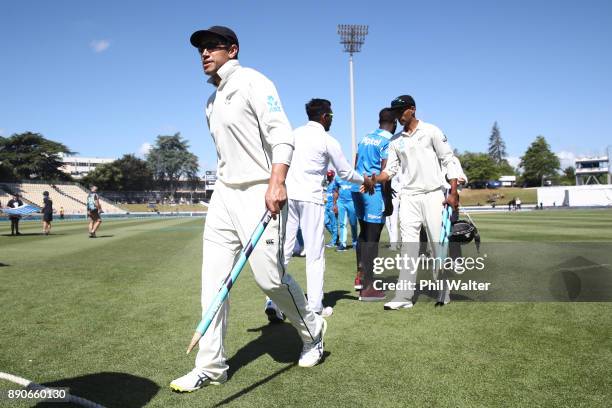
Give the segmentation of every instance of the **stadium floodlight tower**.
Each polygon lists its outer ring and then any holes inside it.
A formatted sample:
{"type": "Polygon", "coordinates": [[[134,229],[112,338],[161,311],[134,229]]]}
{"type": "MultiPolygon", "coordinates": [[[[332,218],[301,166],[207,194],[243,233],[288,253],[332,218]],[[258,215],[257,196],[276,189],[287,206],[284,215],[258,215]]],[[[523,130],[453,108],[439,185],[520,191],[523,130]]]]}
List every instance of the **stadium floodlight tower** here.
{"type": "Polygon", "coordinates": [[[352,165],[356,156],[356,134],[355,111],[354,85],[353,64],[353,54],[359,52],[365,40],[365,37],[368,33],[368,25],[340,24],[338,27],[338,33],[341,38],[341,43],[344,47],[344,51],[349,53],[350,100],[351,115],[352,159],[352,165]]]}

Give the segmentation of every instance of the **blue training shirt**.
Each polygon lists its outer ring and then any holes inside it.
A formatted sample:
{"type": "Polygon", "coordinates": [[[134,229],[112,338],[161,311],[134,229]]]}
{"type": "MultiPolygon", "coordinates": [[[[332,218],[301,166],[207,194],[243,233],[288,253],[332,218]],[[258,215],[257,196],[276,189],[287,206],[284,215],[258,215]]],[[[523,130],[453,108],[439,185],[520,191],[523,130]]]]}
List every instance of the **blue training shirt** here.
{"type": "MultiPolygon", "coordinates": [[[[355,168],[357,173],[370,175],[373,173],[380,174],[382,170],[382,160],[388,159],[388,148],[390,140],[393,136],[390,132],[382,129],[378,129],[363,137],[359,143],[357,152],[358,158],[355,168]]],[[[381,185],[376,183],[376,190],[381,190],[381,185]]]]}
{"type": "Polygon", "coordinates": [[[354,191],[358,191],[359,186],[350,182],[343,180],[337,176],[336,176],[332,184],[333,188],[333,192],[337,190],[339,195],[337,200],[348,201],[352,201],[352,197],[351,192],[354,191]]]}

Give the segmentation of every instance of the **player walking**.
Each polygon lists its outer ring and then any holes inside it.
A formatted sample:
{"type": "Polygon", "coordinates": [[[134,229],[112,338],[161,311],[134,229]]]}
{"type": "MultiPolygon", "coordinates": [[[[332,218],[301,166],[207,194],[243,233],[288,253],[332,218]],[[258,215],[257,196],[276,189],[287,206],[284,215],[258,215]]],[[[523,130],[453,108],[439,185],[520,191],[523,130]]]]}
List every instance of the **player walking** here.
{"type": "Polygon", "coordinates": [[[351,226],[352,246],[355,250],[357,243],[358,236],[357,229],[357,219],[352,194],[359,191],[359,186],[348,181],[342,179],[336,175],[332,189],[337,193],[334,196],[334,207],[337,208],[339,231],[339,239],[340,243],[337,249],[340,252],[347,251],[348,229],[347,223],[351,226]]]}
{"type": "MultiPolygon", "coordinates": [[[[273,83],[257,71],[243,67],[238,63],[239,43],[236,34],[228,27],[214,26],[206,30],[196,31],[191,37],[191,44],[198,49],[205,74],[210,77],[209,81],[216,89],[207,101],[206,115],[211,135],[216,146],[218,162],[216,187],[211,199],[204,229],[201,302],[204,309],[209,305],[267,207],[275,215],[249,259],[256,283],[283,310],[305,343],[299,360],[299,366],[310,367],[318,363],[323,355],[323,338],[327,322],[307,307],[305,296],[297,283],[285,271],[282,258],[287,210],[284,205],[287,199],[285,180],[293,152],[293,138],[291,128],[273,83]]],[[[226,381],[228,368],[224,346],[229,308],[227,299],[200,341],[194,369],[187,374],[171,382],[170,386],[174,391],[191,392],[209,384],[219,384],[226,381]]]]}
{"type": "MultiPolygon", "coordinates": [[[[418,257],[420,230],[424,224],[435,258],[440,254],[439,241],[442,218],[442,208],[445,200],[443,190],[445,183],[443,171],[451,185],[445,202],[457,209],[459,201],[457,183],[463,172],[458,160],[454,155],[446,137],[439,128],[416,118],[416,103],[410,95],[403,95],[393,100],[390,108],[396,112],[403,129],[400,137],[392,141],[389,146],[387,165],[380,175],[373,177],[375,183],[386,182],[401,172],[402,187],[400,193],[400,208],[399,219],[402,242],[402,253],[412,258],[418,257]]],[[[412,299],[414,292],[407,284],[405,290],[397,290],[394,299],[384,305],[385,310],[395,310],[413,307],[412,299]]],[[[412,263],[408,263],[409,267],[400,269],[399,282],[416,282],[416,271],[411,268],[412,263]]],[[[439,293],[437,304],[447,304],[450,300],[448,286],[439,293]]]]}
{"type": "Polygon", "coordinates": [[[97,192],[98,191],[97,186],[92,185],[90,188],[90,192],[87,197],[86,208],[87,206],[87,213],[89,220],[89,238],[96,238],[96,232],[100,226],[102,222],[100,214],[103,212],[102,210],[97,192]]]}
{"type": "MultiPolygon", "coordinates": [[[[385,299],[385,292],[373,288],[373,263],[378,253],[378,245],[381,233],[385,223],[385,205],[382,193],[382,185],[376,183],[373,194],[356,192],[352,193],[356,214],[359,221],[360,230],[357,251],[357,259],[358,271],[355,281],[355,288],[361,291],[359,300],[366,301],[376,301],[385,299]]],[[[363,137],[358,146],[356,165],[356,170],[359,174],[378,175],[386,165],[388,145],[396,129],[396,115],[393,110],[386,108],[379,112],[379,128],[371,133],[363,137]]]]}
{"type": "MultiPolygon", "coordinates": [[[[302,230],[306,255],[306,267],[308,304],[311,310],[326,317],[334,313],[331,307],[323,307],[323,290],[325,266],[324,247],[324,226],[325,208],[323,204],[323,182],[330,164],[336,169],[339,178],[346,181],[361,184],[365,179],[355,171],[343,155],[339,142],[327,133],[330,129],[333,117],[330,101],[323,99],[313,99],[306,104],[306,112],[309,120],[307,124],[294,130],[294,138],[295,148],[291,165],[287,176],[288,212],[285,248],[285,267],[289,263],[298,228],[302,230]]],[[[266,314],[276,317],[275,305],[269,300],[266,305],[266,314]]]]}

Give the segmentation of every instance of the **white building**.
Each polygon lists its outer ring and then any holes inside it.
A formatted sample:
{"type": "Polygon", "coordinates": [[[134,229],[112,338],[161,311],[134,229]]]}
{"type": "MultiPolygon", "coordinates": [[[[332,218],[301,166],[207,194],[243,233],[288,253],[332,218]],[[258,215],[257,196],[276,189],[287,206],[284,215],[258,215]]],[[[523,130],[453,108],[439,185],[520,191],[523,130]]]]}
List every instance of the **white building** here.
{"type": "Polygon", "coordinates": [[[512,175],[507,175],[509,176],[501,176],[498,181],[500,181],[502,186],[505,187],[514,187],[516,183],[516,176],[512,175]]]}
{"type": "Polygon", "coordinates": [[[612,184],[612,180],[610,160],[609,154],[606,156],[595,157],[576,159],[575,162],[576,185],[600,184],[600,177],[605,175],[607,184],[612,184]]]}
{"type": "Polygon", "coordinates": [[[100,165],[110,163],[117,159],[111,158],[85,157],[75,156],[66,156],[68,155],[62,157],[63,165],[60,169],[65,173],[69,174],[75,179],[79,179],[83,177],[100,165]]]}

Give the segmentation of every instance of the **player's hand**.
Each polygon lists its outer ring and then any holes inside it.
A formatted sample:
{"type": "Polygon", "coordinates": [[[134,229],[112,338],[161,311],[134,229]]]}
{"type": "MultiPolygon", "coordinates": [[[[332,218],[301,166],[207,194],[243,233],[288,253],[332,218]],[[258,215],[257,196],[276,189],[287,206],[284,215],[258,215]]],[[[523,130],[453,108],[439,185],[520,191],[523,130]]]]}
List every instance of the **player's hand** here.
{"type": "Polygon", "coordinates": [[[376,177],[375,172],[374,174],[373,172],[371,177],[367,176],[365,173],[363,174],[364,180],[363,184],[360,187],[360,192],[364,193],[367,192],[370,194],[374,194],[374,187],[376,183],[375,179],[376,177]]]}
{"type": "Polygon", "coordinates": [[[273,219],[275,219],[287,201],[287,195],[286,186],[284,182],[275,182],[271,179],[265,195],[266,208],[271,212],[273,219]]]}
{"type": "Polygon", "coordinates": [[[450,205],[453,209],[457,210],[459,206],[459,196],[457,192],[456,191],[451,193],[447,196],[447,197],[445,201],[446,204],[450,205]]]}
{"type": "Polygon", "coordinates": [[[335,206],[334,204],[333,209],[334,214],[336,214],[337,216],[338,212],[338,208],[336,204],[335,206]]]}

